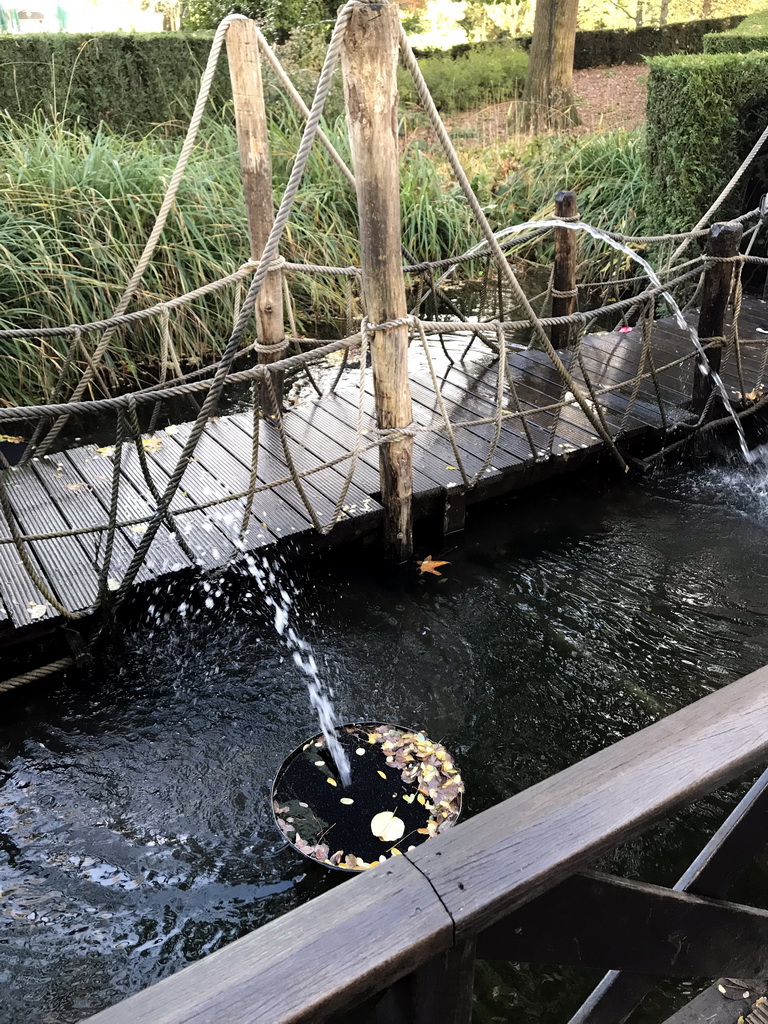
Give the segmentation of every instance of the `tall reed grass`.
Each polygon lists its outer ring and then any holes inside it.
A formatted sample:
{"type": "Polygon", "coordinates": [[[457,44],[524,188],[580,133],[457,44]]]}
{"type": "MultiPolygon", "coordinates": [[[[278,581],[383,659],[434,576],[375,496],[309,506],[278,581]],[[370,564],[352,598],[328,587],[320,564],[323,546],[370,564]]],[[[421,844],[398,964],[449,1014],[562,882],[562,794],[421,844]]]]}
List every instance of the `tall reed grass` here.
{"type": "MultiPolygon", "coordinates": [[[[138,139],[114,134],[104,127],[94,134],[37,116],[23,124],[0,114],[0,257],[0,326],[41,327],[85,322],[110,315],[140,255],[176,161],[178,145],[159,134],[138,139]]],[[[635,222],[645,194],[640,142],[633,136],[564,143],[549,140],[516,154],[510,150],[469,155],[473,182],[496,227],[551,211],[550,198],[559,187],[579,187],[585,214],[620,227],[635,222]]],[[[131,308],[151,305],[233,271],[248,258],[249,251],[234,128],[220,121],[205,126],[156,254],[131,308]]],[[[464,251],[480,238],[468,209],[439,156],[423,141],[406,147],[401,160],[403,241],[417,260],[437,259],[464,251]]],[[[280,250],[287,260],[343,266],[360,262],[355,194],[320,147],[315,148],[280,250]]],[[[0,342],[0,403],[9,405],[49,399],[68,344],[60,339],[0,342]]],[[[189,368],[208,361],[221,351],[232,327],[234,288],[173,313],[170,324],[182,364],[189,368]]],[[[347,294],[343,280],[294,274],[290,281],[300,325],[309,333],[343,330],[347,294]]],[[[104,367],[111,384],[156,377],[160,346],[156,322],[121,330],[104,367]]],[[[281,198],[294,158],[302,126],[291,112],[276,105],[272,110],[271,140],[276,204],[281,198]]],[[[325,127],[335,146],[349,160],[344,122],[341,118],[325,127]]]]}

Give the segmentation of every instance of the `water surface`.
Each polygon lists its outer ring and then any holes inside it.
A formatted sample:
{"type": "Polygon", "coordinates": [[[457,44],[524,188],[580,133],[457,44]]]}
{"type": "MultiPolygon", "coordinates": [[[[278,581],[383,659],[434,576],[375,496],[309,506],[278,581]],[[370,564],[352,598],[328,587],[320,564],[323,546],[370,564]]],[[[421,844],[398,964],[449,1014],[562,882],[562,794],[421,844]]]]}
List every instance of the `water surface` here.
{"type": "MultiPolygon", "coordinates": [[[[341,720],[388,720],[420,727],[454,751],[467,783],[466,813],[475,813],[768,661],[768,466],[683,469],[639,483],[604,483],[594,476],[472,512],[467,531],[439,555],[450,562],[443,577],[384,571],[363,549],[292,567],[291,575],[301,594],[300,621],[330,688],[341,720]]],[[[320,870],[310,870],[276,835],[269,812],[269,783],[283,756],[316,729],[301,673],[281,645],[250,576],[199,584],[195,595],[167,606],[159,596],[144,625],[126,632],[123,648],[97,668],[4,700],[0,722],[0,1024],[69,1024],[182,967],[322,891],[329,881],[320,870]]],[[[480,966],[477,989],[478,1023],[564,1021],[596,979],[595,972],[480,966]]],[[[746,782],[687,809],[616,855],[612,865],[627,875],[671,884],[722,818],[746,782]]],[[[667,985],[638,1017],[641,1022],[681,1001],[701,982],[667,985]]],[[[760,865],[742,887],[754,900],[768,880],[760,865]]]]}

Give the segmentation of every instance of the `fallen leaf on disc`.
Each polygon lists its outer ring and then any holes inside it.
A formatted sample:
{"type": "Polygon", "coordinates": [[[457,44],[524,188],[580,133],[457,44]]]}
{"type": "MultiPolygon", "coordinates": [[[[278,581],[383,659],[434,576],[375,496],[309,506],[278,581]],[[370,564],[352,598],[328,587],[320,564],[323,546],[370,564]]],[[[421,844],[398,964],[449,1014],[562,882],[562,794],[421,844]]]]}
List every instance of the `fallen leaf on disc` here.
{"type": "Polygon", "coordinates": [[[157,451],[163,446],[163,442],[161,438],[156,436],[142,439],[142,445],[145,451],[157,451]]]}
{"type": "Polygon", "coordinates": [[[33,602],[29,602],[29,615],[32,620],[37,620],[45,616],[48,610],[48,604],[41,604],[33,602]]]}
{"type": "Polygon", "coordinates": [[[82,488],[87,486],[87,483],[83,481],[76,482],[70,483],[66,485],[67,489],[72,491],[76,491],[82,488]]]}
{"type": "Polygon", "coordinates": [[[107,445],[109,446],[97,447],[95,450],[96,454],[107,457],[114,455],[116,450],[114,445],[107,445]]]}
{"type": "Polygon", "coordinates": [[[165,428],[165,433],[171,436],[177,433],[179,428],[178,425],[172,424],[165,428]]]}
{"type": "Polygon", "coordinates": [[[442,575],[437,568],[451,563],[447,561],[433,560],[428,556],[418,564],[419,566],[420,573],[430,573],[438,576],[442,575]]]}
{"type": "Polygon", "coordinates": [[[393,811],[385,811],[374,815],[371,821],[371,830],[374,835],[382,841],[389,842],[394,842],[398,840],[403,836],[405,829],[404,821],[396,816],[393,811]]]}

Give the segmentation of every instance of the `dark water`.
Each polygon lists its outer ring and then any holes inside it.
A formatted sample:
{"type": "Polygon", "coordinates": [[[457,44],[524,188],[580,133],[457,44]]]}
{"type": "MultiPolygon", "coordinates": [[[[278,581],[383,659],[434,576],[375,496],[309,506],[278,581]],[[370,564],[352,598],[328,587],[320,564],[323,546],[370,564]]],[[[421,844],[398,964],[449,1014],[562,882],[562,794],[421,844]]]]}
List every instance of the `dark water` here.
{"type": "MultiPolygon", "coordinates": [[[[592,478],[474,512],[465,535],[440,555],[451,562],[441,577],[386,573],[362,551],[291,569],[302,594],[304,621],[343,720],[387,720],[418,725],[454,751],[468,785],[467,810],[471,815],[768,661],[768,465],[679,472],[638,484],[604,484],[592,478]]],[[[301,675],[280,647],[256,593],[242,580],[214,584],[180,615],[149,613],[150,626],[128,632],[122,652],[90,673],[4,700],[0,727],[0,1023],[68,1024],[189,963],[302,902],[331,883],[320,872],[312,875],[274,832],[268,811],[268,784],[284,754],[315,729],[301,675]]],[[[588,972],[479,965],[477,1022],[564,1021],[597,978],[588,972]]],[[[616,856],[613,866],[630,876],[671,883],[722,818],[747,781],[675,816],[616,856]]],[[[683,1000],[701,981],[665,987],[638,1019],[683,1000]]],[[[744,885],[755,900],[766,887],[768,876],[759,865],[744,885]]]]}

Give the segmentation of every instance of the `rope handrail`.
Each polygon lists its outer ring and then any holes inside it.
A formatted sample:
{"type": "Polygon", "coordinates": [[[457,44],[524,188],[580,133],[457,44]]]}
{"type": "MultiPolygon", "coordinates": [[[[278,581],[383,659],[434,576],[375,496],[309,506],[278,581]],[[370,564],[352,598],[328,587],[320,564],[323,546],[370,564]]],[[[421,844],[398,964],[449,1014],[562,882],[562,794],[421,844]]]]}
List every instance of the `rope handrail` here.
{"type": "MultiPolygon", "coordinates": [[[[748,416],[762,400],[762,379],[768,360],[768,344],[754,390],[746,395],[742,346],[738,326],[742,297],[740,274],[744,265],[768,266],[768,259],[751,253],[762,219],[744,234],[751,236],[746,252],[726,258],[702,254],[674,263],[687,244],[707,234],[700,224],[689,232],[642,237],[597,229],[575,216],[528,222],[494,231],[469,181],[433,101],[401,26],[400,55],[482,239],[457,256],[420,262],[403,246],[403,272],[416,278],[417,300],[412,313],[378,324],[354,313],[354,292],[363,275],[359,266],[289,261],[278,251],[315,142],[322,144],[349,184],[355,177],[319,125],[347,26],[361,0],[346,0],[336,21],[311,106],[304,104],[271,48],[259,33],[259,46],[305,120],[301,140],[262,256],[196,289],[140,309],[127,310],[160,236],[194,142],[218,55],[233,14],[218,26],[188,134],[142,256],[112,316],[84,324],[0,329],[0,340],[66,338],[68,346],[49,403],[0,408],[0,423],[31,424],[35,430],[19,464],[46,456],[71,415],[115,414],[116,428],[105,522],[59,531],[24,531],[5,482],[18,470],[0,467],[0,506],[11,535],[0,538],[0,547],[14,545],[27,576],[47,604],[65,618],[78,619],[94,609],[71,609],[38,572],[38,560],[28,545],[50,539],[97,534],[97,603],[118,605],[124,600],[161,526],[175,538],[182,558],[195,565],[197,556],[178,528],[178,517],[242,500],[235,552],[242,551],[257,494],[292,483],[294,503],[317,532],[327,533],[343,516],[360,457],[405,438],[439,433],[465,489],[473,488],[491,469],[509,423],[519,424],[534,463],[552,458],[564,410],[575,409],[582,418],[577,429],[603,446],[625,472],[629,469],[620,443],[639,404],[656,401],[666,451],[687,439],[671,432],[682,425],[689,435],[705,426],[712,402],[692,421],[683,409],[670,416],[660,374],[707,359],[709,348],[735,353],[742,399],[756,402],[737,413],[748,416]],[[275,375],[303,371],[320,395],[310,367],[340,352],[340,365],[332,384],[355,410],[352,447],[309,467],[297,454],[275,394],[275,375]],[[434,406],[431,420],[389,429],[365,426],[371,382],[365,366],[373,333],[403,328],[422,353],[434,406]],[[181,482],[226,387],[251,384],[252,438],[246,488],[231,484],[209,499],[179,501],[181,482]],[[694,302],[708,267],[725,262],[737,267],[733,325],[669,361],[656,365],[652,337],[654,321],[664,302],[684,328],[676,288],[694,302]],[[555,288],[552,277],[542,295],[530,300],[517,274],[537,264],[539,243],[568,226],[629,254],[645,272],[555,288]],[[219,357],[185,374],[170,328],[172,311],[233,287],[232,329],[219,357]],[[159,382],[111,396],[100,366],[116,331],[157,319],[160,345],[159,382]],[[346,294],[346,336],[332,341],[298,336],[287,275],[341,278],[346,294]],[[174,462],[162,464],[162,476],[155,478],[142,439],[138,411],[147,405],[152,434],[164,402],[199,394],[202,398],[174,462]],[[639,349],[634,337],[627,350],[640,354],[633,372],[617,381],[590,371],[584,338],[594,325],[620,322],[624,331],[635,318],[643,333],[639,349]],[[482,342],[494,355],[478,365],[484,378],[471,412],[450,400],[429,339],[437,338],[450,367],[456,362],[445,346],[456,336],[470,338],[459,361],[463,362],[473,342],[482,342]],[[267,274],[281,271],[291,333],[268,345],[247,335],[267,274]],[[519,334],[545,357],[560,394],[523,401],[507,356],[519,334]],[[453,270],[476,261],[483,269],[483,293],[477,315],[469,318],[440,287],[453,270]],[[151,509],[133,519],[120,515],[124,445],[132,447],[151,509]],[[259,468],[260,419],[269,419],[285,476],[266,481],[259,468]],[[552,298],[577,298],[598,285],[603,304],[561,316],[547,316],[552,298]],[[114,581],[111,569],[119,531],[139,527],[127,569],[114,581]],[[660,271],[627,247],[683,242],[660,271]],[[339,490],[333,502],[312,503],[319,486],[305,487],[304,480],[332,468],[339,490]],[[286,357],[236,370],[236,360],[255,354],[269,357],[292,350],[286,357]],[[347,364],[350,351],[359,347],[359,380],[351,387],[347,364]],[[548,331],[554,326],[570,329],[559,342],[569,344],[568,354],[554,347],[548,331]],[[621,416],[605,399],[622,392],[621,416]],[[85,397],[91,380],[99,386],[105,397],[85,397]],[[260,406],[262,387],[272,404],[268,418],[260,406]],[[101,335],[92,352],[84,345],[87,334],[101,335]],[[81,375],[71,392],[67,381],[75,370],[81,375]],[[435,314],[425,316],[430,295],[435,314]],[[477,452],[477,437],[487,445],[477,452]],[[473,434],[471,446],[461,440],[473,434]]],[[[753,209],[737,219],[746,225],[761,212],[753,209]]]]}

